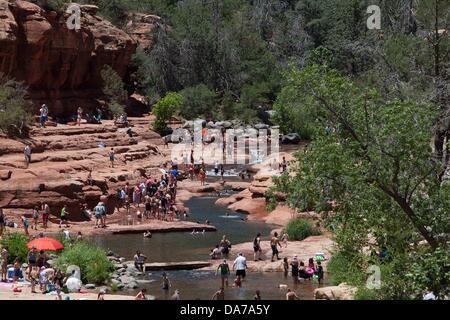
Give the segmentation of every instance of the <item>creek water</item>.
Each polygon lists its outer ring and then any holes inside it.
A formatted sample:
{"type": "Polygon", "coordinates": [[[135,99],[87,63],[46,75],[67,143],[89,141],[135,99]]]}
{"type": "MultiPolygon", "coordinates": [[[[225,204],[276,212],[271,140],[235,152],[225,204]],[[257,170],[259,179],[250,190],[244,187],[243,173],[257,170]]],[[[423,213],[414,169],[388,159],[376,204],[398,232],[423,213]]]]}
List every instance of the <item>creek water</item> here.
{"type": "MultiPolygon", "coordinates": [[[[172,262],[181,261],[208,260],[210,252],[225,234],[232,244],[252,241],[255,235],[259,232],[263,235],[263,239],[269,239],[271,230],[277,227],[256,221],[242,221],[245,215],[231,211],[224,207],[215,205],[216,197],[195,197],[185,203],[190,209],[190,214],[186,220],[204,222],[208,219],[211,224],[217,227],[217,232],[209,232],[194,234],[190,232],[154,233],[151,239],[144,238],[142,234],[96,236],[92,240],[98,245],[132,261],[135,251],[139,250],[148,257],[147,262],[172,262]]],[[[172,283],[172,287],[168,293],[161,289],[161,282],[162,272],[151,272],[140,278],[146,282],[139,285],[146,288],[148,293],[159,299],[168,299],[175,289],[180,289],[181,299],[210,299],[213,294],[220,287],[220,277],[209,271],[191,270],[193,271],[166,271],[172,283]]],[[[286,291],[279,289],[279,284],[286,284],[295,289],[301,299],[313,299],[313,291],[319,285],[310,281],[295,283],[289,275],[286,279],[282,273],[249,273],[241,288],[226,289],[226,299],[244,300],[253,298],[256,289],[260,290],[263,299],[284,299],[286,291]]],[[[234,258],[233,251],[229,258],[231,265],[234,258]]],[[[232,273],[229,279],[231,284],[234,278],[232,273]]],[[[131,290],[130,294],[136,293],[131,290]]]]}

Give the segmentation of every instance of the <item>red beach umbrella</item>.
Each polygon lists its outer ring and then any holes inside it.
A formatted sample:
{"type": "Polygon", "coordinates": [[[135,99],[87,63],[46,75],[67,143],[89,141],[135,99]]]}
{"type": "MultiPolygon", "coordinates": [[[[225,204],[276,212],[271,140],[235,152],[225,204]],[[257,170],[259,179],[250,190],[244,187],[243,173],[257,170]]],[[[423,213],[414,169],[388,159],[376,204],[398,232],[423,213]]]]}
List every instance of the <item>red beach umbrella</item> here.
{"type": "Polygon", "coordinates": [[[45,237],[41,238],[38,238],[31,241],[26,246],[30,249],[34,247],[39,251],[56,251],[64,248],[64,246],[57,240],[52,238],[45,237]]]}

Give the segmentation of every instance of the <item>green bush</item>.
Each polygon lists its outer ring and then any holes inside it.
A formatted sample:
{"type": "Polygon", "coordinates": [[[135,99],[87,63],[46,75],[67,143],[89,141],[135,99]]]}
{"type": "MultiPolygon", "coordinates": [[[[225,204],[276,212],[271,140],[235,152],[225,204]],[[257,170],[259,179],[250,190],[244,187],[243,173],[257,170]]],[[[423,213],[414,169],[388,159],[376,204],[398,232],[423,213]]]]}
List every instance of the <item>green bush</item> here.
{"type": "Polygon", "coordinates": [[[154,130],[162,135],[167,134],[167,127],[166,122],[170,120],[175,113],[181,106],[183,102],[183,97],[181,94],[173,92],[169,92],[166,96],[158,100],[158,102],[153,106],[152,112],[156,118],[155,122],[153,126],[154,130]]]}
{"type": "Polygon", "coordinates": [[[289,222],[285,229],[285,231],[288,235],[290,240],[303,240],[309,236],[320,235],[320,231],[316,228],[307,220],[298,219],[294,219],[289,222]]]}
{"type": "Polygon", "coordinates": [[[8,262],[13,263],[17,257],[22,263],[27,261],[28,249],[26,245],[29,241],[28,237],[23,234],[19,233],[7,233],[3,235],[3,239],[0,242],[2,246],[7,248],[9,255],[8,262]]]}
{"type": "Polygon", "coordinates": [[[85,241],[81,241],[76,243],[70,248],[65,249],[55,263],[57,267],[64,270],[71,265],[77,265],[80,269],[83,283],[105,284],[110,278],[110,273],[114,270],[113,265],[108,259],[105,252],[101,249],[90,243],[85,241]]]}
{"type": "Polygon", "coordinates": [[[112,116],[119,116],[125,113],[125,110],[123,106],[114,100],[108,104],[108,109],[112,116]]]}
{"type": "Polygon", "coordinates": [[[363,285],[367,277],[367,275],[362,271],[365,264],[364,261],[364,257],[357,254],[353,255],[340,251],[333,254],[329,261],[327,265],[327,270],[330,275],[331,273],[331,281],[332,285],[338,285],[342,283],[346,283],[350,285],[359,286],[363,285]]]}

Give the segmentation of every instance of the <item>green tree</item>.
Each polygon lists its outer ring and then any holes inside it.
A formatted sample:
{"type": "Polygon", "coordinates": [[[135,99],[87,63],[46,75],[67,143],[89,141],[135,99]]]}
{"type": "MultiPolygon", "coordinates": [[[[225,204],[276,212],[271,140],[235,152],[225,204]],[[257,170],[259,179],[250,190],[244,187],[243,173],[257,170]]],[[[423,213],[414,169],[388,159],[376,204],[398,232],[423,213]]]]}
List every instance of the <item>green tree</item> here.
{"type": "Polygon", "coordinates": [[[27,127],[32,121],[30,114],[30,106],[28,102],[25,98],[27,91],[23,84],[14,80],[10,79],[1,73],[0,74],[0,131],[9,135],[25,135],[27,127]]]}
{"type": "MultiPolygon", "coordinates": [[[[277,188],[288,195],[287,203],[304,211],[312,206],[319,212],[335,212],[327,219],[329,228],[334,232],[339,249],[356,257],[369,248],[377,252],[386,247],[392,258],[386,269],[395,265],[397,273],[385,281],[387,285],[397,283],[398,290],[391,291],[389,297],[394,298],[409,296],[415,288],[411,282],[404,283],[397,278],[407,274],[415,249],[423,239],[427,243],[423,249],[431,254],[444,246],[445,238],[450,234],[448,190],[450,183],[441,183],[438,177],[443,164],[434,157],[430,143],[432,139],[432,128],[438,109],[432,105],[400,100],[385,101],[374,89],[359,86],[337,72],[322,66],[313,65],[301,70],[290,70],[285,89],[290,91],[292,102],[300,101],[305,114],[317,120],[312,141],[304,151],[297,154],[298,166],[294,177],[284,176],[277,180],[277,188]]],[[[421,287],[422,292],[431,288],[421,287]]],[[[441,297],[443,292],[434,292],[441,297]]]]}
{"type": "Polygon", "coordinates": [[[120,115],[124,113],[124,106],[126,103],[128,98],[128,94],[124,87],[124,84],[121,78],[113,68],[109,65],[105,65],[101,71],[101,75],[103,82],[103,93],[109,98],[108,104],[108,108],[110,113],[114,116],[120,115]]]}
{"type": "Polygon", "coordinates": [[[166,96],[160,99],[153,107],[152,112],[156,118],[154,125],[154,130],[163,135],[168,132],[167,123],[179,109],[183,103],[183,96],[177,93],[169,92],[166,96]]]}
{"type": "Polygon", "coordinates": [[[13,263],[18,258],[21,263],[26,263],[27,259],[28,251],[27,244],[29,241],[28,237],[23,234],[19,233],[6,233],[1,240],[0,243],[2,247],[7,248],[9,255],[8,259],[8,263],[13,263]]]}
{"type": "Polygon", "coordinates": [[[183,90],[179,92],[183,97],[183,103],[179,109],[179,113],[183,118],[188,119],[194,119],[200,117],[211,119],[214,110],[216,94],[204,84],[199,85],[194,87],[190,87],[183,90]]]}

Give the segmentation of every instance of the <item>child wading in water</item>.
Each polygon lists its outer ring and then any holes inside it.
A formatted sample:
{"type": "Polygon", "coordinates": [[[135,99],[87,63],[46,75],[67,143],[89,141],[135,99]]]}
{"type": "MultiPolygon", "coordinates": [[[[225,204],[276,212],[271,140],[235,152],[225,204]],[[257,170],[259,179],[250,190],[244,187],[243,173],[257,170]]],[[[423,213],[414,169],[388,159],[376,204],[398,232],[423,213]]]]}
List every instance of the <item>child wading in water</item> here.
{"type": "Polygon", "coordinates": [[[162,276],[163,280],[162,285],[162,289],[165,290],[169,290],[170,286],[171,288],[171,283],[166,273],[164,272],[162,276]]]}

